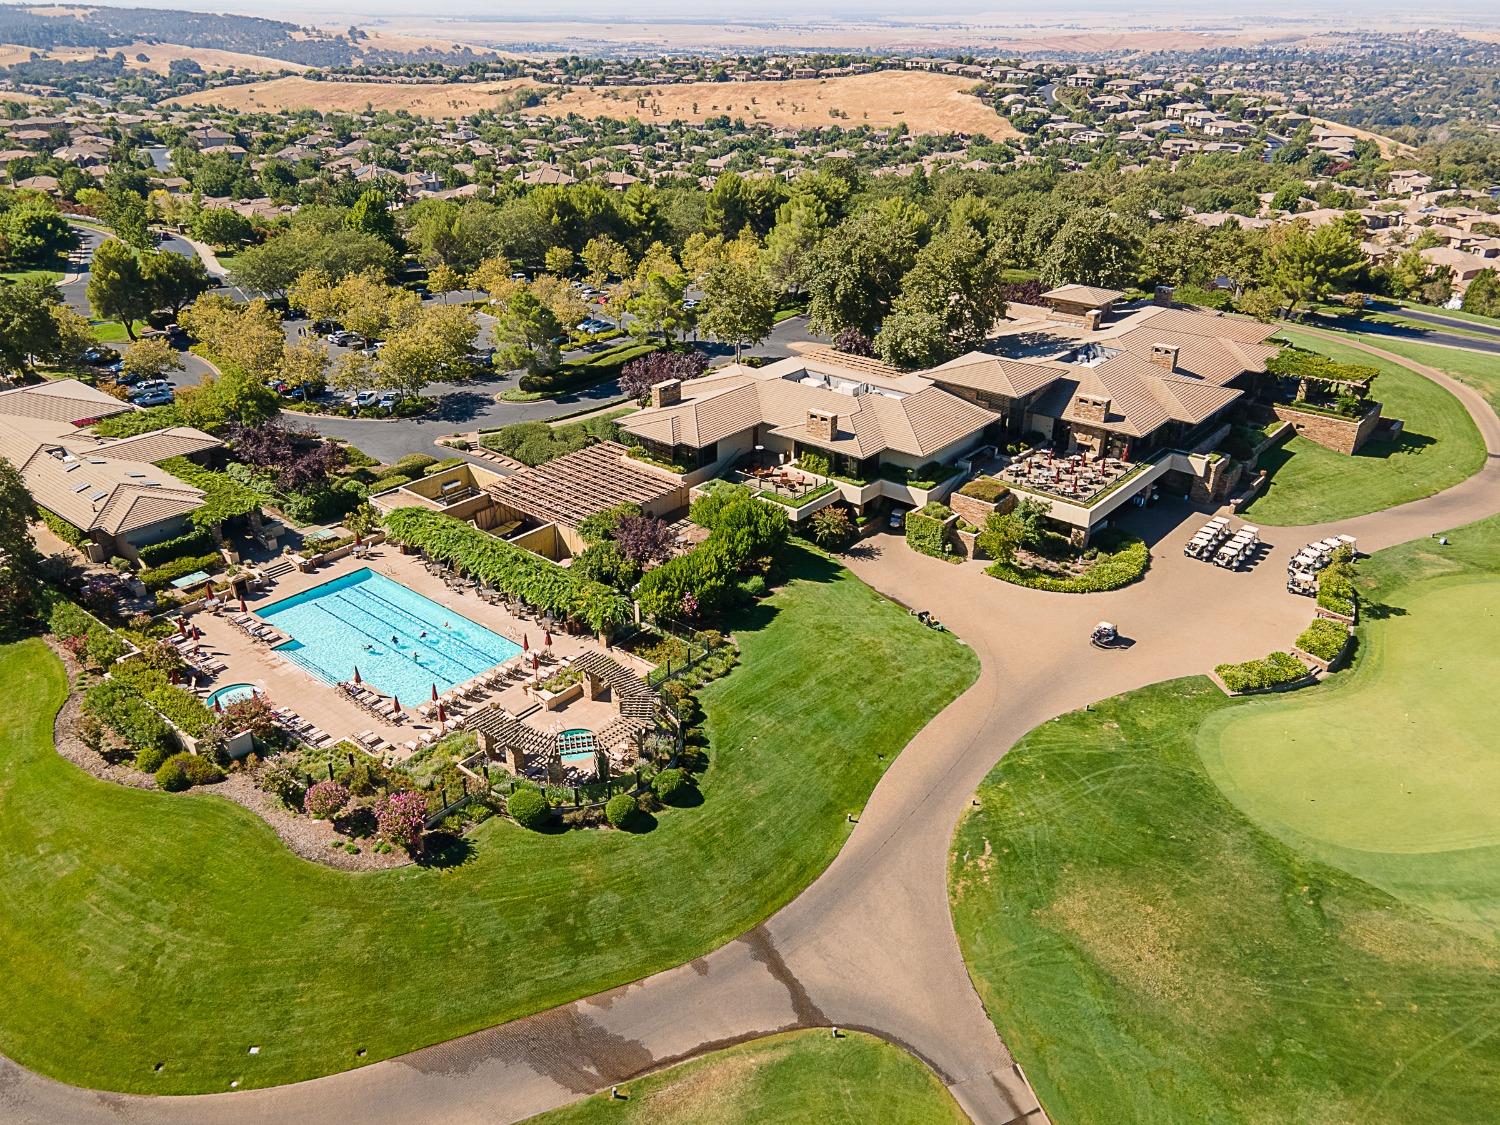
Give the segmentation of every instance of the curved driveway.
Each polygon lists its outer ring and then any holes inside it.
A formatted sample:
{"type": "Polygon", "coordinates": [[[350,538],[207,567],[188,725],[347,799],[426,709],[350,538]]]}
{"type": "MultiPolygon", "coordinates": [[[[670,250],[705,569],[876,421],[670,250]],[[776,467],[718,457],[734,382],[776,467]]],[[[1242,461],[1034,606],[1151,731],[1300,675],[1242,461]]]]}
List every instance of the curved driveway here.
{"type": "Polygon", "coordinates": [[[1135,525],[1153,545],[1153,568],[1145,581],[1113,593],[1081,597],[1024,590],[988,578],[979,563],[955,565],[913,553],[889,534],[864,543],[848,562],[861,578],[899,600],[933,611],[976,651],[982,662],[980,681],[922,730],[889,768],[836,860],[808,889],[760,927],[695,962],[561,1008],[351,1072],[282,1088],[172,1099],[133,1097],[68,1088],[0,1060],[0,1119],[28,1125],[56,1122],[248,1123],[305,1119],[448,1123],[514,1121],[687,1056],[788,1027],[837,1025],[874,1031],[911,1050],[932,1065],[973,1119],[988,1124],[1043,1117],[983,1010],[960,956],[947,901],[948,852],[954,827],[986,772],[1026,731],[1051,717],[1119,692],[1281,648],[1310,618],[1310,602],[1284,592],[1283,563],[1302,543],[1336,529],[1358,534],[1362,549],[1374,550],[1500,512],[1500,422],[1478,394],[1429,367],[1401,360],[1459,396],[1481,430],[1491,457],[1478,474],[1443,494],[1368,516],[1310,528],[1262,528],[1271,548],[1250,572],[1231,573],[1181,555],[1200,514],[1177,500],[1134,515],[1135,525]],[[1102,617],[1116,622],[1133,645],[1125,650],[1099,651],[1087,644],[1088,629],[1102,617]]]}

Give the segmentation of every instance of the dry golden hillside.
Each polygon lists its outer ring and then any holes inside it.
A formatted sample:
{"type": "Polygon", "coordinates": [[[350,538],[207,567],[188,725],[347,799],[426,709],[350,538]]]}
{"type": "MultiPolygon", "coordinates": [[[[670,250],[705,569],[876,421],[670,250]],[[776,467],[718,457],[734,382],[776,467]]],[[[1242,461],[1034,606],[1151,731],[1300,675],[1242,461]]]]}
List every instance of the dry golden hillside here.
{"type": "Polygon", "coordinates": [[[180,96],[167,104],[215,105],[234,110],[265,111],[292,109],[357,112],[369,105],[382,110],[401,110],[436,118],[460,116],[494,106],[517,89],[534,86],[548,95],[546,102],[531,112],[546,114],[578,113],[586,117],[639,118],[645,121],[701,121],[721,114],[769,125],[800,128],[834,124],[888,127],[904,122],[914,133],[963,132],[999,139],[1016,135],[1007,121],[981,100],[965,92],[973,81],[945,75],[913,71],[889,71],[841,78],[731,83],[699,83],[646,87],[554,88],[522,80],[489,83],[420,85],[364,82],[318,82],[294,76],[180,96]]]}

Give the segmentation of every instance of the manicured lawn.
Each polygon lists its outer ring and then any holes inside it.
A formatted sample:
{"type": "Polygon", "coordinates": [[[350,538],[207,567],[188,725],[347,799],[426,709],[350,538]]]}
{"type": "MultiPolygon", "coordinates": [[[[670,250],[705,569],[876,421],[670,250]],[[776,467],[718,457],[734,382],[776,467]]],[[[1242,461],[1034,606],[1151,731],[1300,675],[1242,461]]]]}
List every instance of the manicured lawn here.
{"type": "Polygon", "coordinates": [[[96,341],[109,344],[128,343],[128,335],[123,324],[118,321],[91,321],[96,341]]]}
{"type": "Polygon", "coordinates": [[[800,1031],[739,1044],[622,1086],[623,1099],[611,1100],[607,1092],[571,1106],[530,1118],[530,1125],[593,1125],[610,1122],[663,1125],[714,1121],[715,1125],[757,1125],[767,1122],[848,1123],[852,1125],[959,1125],[968,1120],[934,1074],[910,1054],[874,1036],[849,1031],[835,1041],[826,1031],[800,1031]]]}
{"type": "Polygon", "coordinates": [[[1447,549],[1426,541],[1384,553],[1368,565],[1377,607],[1363,627],[1360,664],[1323,686],[1284,696],[1231,701],[1199,677],[1156,685],[1063,717],[1033,730],[991,773],[956,837],[950,877],[955,918],[968,965],[991,1016],[1056,1121],[1275,1121],[1448,1122],[1491,1119],[1500,1089],[1500,1044],[1493,1035],[1500,950],[1492,925],[1500,914],[1500,819],[1483,806],[1500,773],[1480,748],[1493,750],[1495,657],[1500,641],[1500,520],[1453,532],[1447,549]],[[1234,785],[1229,800],[1214,782],[1223,775],[1234,785]]]}
{"type": "Polygon", "coordinates": [[[794,896],[833,858],[882,771],[923,724],[975,679],[978,663],[965,647],[925,628],[824,557],[793,550],[796,579],[736,627],[744,658],[738,670],[702,692],[712,747],[701,807],[666,811],[646,833],[581,832],[541,837],[495,819],[480,827],[472,854],[456,864],[354,876],[309,863],[289,854],[261,820],[212,794],[177,796],[123,789],[87,777],[52,751],[50,722],[65,689],[61,667],[38,641],[0,649],[0,899],[23,908],[0,910],[0,1053],[70,1083],[124,1090],[182,1092],[269,1085],[345,1069],[593,993],[698,956],[745,931],[794,896]]]}
{"type": "Polygon", "coordinates": [[[1500,319],[1462,310],[1456,310],[1421,304],[1416,302],[1401,301],[1397,303],[1409,308],[1430,313],[1457,320],[1467,321],[1495,328],[1500,328],[1500,319]]]}
{"type": "Polygon", "coordinates": [[[1393,353],[1440,369],[1478,390],[1492,407],[1500,411],[1500,355],[1439,345],[1393,340],[1382,338],[1377,345],[1393,353]]]}
{"type": "MultiPolygon", "coordinates": [[[[1384,404],[1383,414],[1403,419],[1406,428],[1399,443],[1370,441],[1352,458],[1296,436],[1264,453],[1259,464],[1273,473],[1265,491],[1243,510],[1246,518],[1265,525],[1297,525],[1323,522],[1372,512],[1437,493],[1469,477],[1484,464],[1485,452],[1481,437],[1461,403],[1448,391],[1398,364],[1311,334],[1288,330],[1280,334],[1291,341],[1342,362],[1370,364],[1381,368],[1371,393],[1384,404]]],[[[1371,342],[1385,348],[1384,338],[1371,342]]]]}

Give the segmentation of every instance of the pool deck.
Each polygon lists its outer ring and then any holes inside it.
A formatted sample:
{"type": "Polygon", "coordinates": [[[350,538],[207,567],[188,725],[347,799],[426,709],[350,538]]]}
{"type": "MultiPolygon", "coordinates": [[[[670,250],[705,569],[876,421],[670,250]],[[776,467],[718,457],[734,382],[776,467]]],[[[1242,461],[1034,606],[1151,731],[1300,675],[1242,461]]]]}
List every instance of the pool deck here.
{"type": "MultiPolygon", "coordinates": [[[[416,715],[416,708],[428,702],[428,697],[400,700],[411,719],[400,725],[382,721],[297,664],[244,634],[229,621],[230,609],[221,617],[202,610],[189,618],[202,631],[204,651],[229,665],[211,684],[211,689],[243,682],[252,684],[276,707],[288,707],[338,741],[370,729],[396,748],[391,756],[399,760],[407,756],[401,745],[429,731],[434,724],[416,715]]],[[[373,547],[364,558],[347,557],[310,573],[290,571],[246,603],[250,612],[367,567],[519,644],[525,635],[534,651],[541,650],[544,630],[534,622],[522,620],[468,592],[455,591],[426,571],[419,555],[402,555],[394,546],[383,544],[373,547]]],[[[577,702],[556,713],[540,711],[526,721],[547,731],[557,719],[566,727],[594,726],[592,708],[607,706],[577,702]]],[[[573,657],[601,647],[595,637],[554,633],[552,651],[559,657],[573,657]]],[[[492,697],[492,702],[514,714],[536,703],[518,684],[492,697]]],[[[613,658],[629,664],[639,663],[612,649],[613,658]]],[[[544,663],[541,678],[549,674],[544,663]]]]}

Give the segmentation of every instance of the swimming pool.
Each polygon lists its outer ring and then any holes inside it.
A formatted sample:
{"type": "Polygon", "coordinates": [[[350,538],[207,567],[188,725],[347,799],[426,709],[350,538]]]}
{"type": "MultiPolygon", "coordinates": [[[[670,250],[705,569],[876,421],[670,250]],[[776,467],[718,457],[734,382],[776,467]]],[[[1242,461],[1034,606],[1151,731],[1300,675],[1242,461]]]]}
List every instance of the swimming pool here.
{"type": "Polygon", "coordinates": [[[273,649],[330,684],[351,680],[357,666],[362,680],[413,705],[429,697],[433,684],[441,694],[521,652],[520,646],[451,610],[366,567],[255,611],[293,639],[273,649]]]}
{"type": "Polygon", "coordinates": [[[225,706],[250,697],[256,693],[254,685],[246,683],[237,683],[224,686],[211,693],[205,701],[210,708],[216,703],[225,706]]]}
{"type": "Polygon", "coordinates": [[[558,746],[561,759],[565,762],[575,763],[593,759],[596,751],[596,745],[593,732],[586,728],[574,728],[561,731],[558,736],[558,746]]]}

